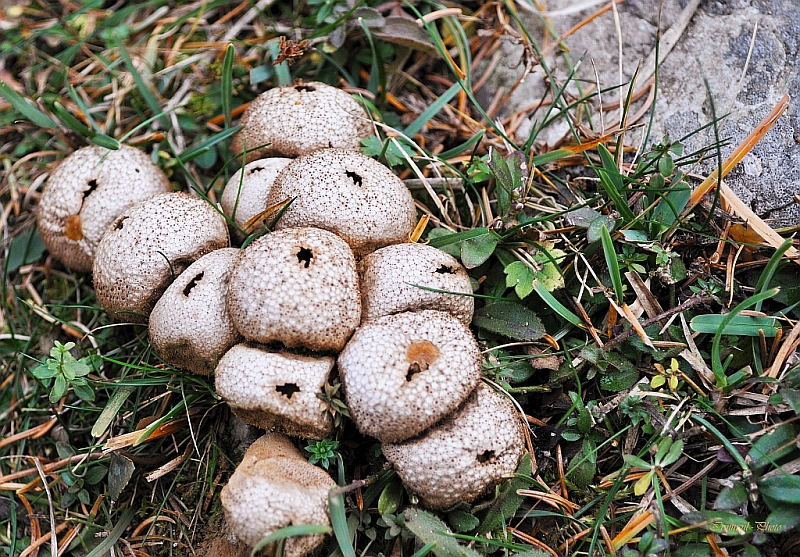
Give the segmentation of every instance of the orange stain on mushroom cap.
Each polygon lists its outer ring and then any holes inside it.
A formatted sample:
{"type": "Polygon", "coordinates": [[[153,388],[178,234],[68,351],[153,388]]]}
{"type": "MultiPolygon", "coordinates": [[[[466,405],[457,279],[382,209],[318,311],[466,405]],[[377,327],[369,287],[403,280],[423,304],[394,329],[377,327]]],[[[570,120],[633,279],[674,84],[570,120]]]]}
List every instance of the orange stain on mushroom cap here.
{"type": "Polygon", "coordinates": [[[75,241],[79,241],[83,239],[82,222],[79,214],[69,215],[65,220],[65,236],[69,239],[75,241]]]}
{"type": "Polygon", "coordinates": [[[406,358],[409,364],[418,366],[419,371],[426,371],[436,360],[440,355],[439,349],[431,342],[426,340],[412,342],[407,351],[406,358]]]}

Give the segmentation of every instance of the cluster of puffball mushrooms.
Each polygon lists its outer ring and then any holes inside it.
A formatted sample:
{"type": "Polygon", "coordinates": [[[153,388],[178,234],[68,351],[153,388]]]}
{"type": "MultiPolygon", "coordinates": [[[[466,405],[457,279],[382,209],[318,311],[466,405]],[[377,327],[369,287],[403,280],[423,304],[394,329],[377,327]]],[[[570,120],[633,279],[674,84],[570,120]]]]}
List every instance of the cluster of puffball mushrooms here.
{"type": "MultiPolygon", "coordinates": [[[[97,146],[83,148],[66,158],[50,176],[37,211],[41,235],[52,254],[74,270],[91,271],[98,300],[118,320],[148,324],[152,348],[166,363],[204,375],[214,374],[216,390],[241,420],[269,431],[250,447],[221,495],[228,523],[239,541],[250,547],[272,532],[290,524],[328,524],[327,492],[335,483],[325,471],[309,463],[287,436],[322,439],[335,433],[331,410],[320,395],[336,366],[351,417],[360,432],[375,437],[406,487],[428,508],[441,509],[478,498],[515,472],[523,451],[522,430],[513,404],[480,381],[481,353],[469,327],[474,307],[469,275],[454,257],[433,247],[408,241],[416,223],[416,208],[409,191],[390,169],[358,152],[360,140],[372,134],[372,124],[360,104],[344,91],[315,82],[268,90],[249,105],[232,147],[250,160],[226,185],[218,208],[188,193],[171,192],[169,182],[148,156],[129,146],[112,152],[97,146]],[[241,230],[287,199],[292,200],[271,231],[241,249],[230,247],[229,222],[235,223],[233,241],[243,240],[241,230]]],[[[285,547],[287,557],[300,557],[321,546],[324,535],[289,538],[285,547]]]]}

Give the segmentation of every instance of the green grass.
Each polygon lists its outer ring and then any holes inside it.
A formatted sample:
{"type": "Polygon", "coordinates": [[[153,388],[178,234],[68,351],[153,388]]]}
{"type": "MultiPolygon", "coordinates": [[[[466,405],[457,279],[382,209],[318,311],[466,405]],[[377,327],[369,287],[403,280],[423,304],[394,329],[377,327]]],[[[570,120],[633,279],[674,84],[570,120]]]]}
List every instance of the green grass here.
{"type": "MultiPolygon", "coordinates": [[[[213,380],[189,374],[162,362],[149,346],[146,327],[117,324],[98,306],[89,276],[72,273],[47,254],[35,227],[35,210],[48,172],[74,149],[92,143],[112,148],[122,143],[142,148],[166,172],[174,189],[193,191],[213,204],[238,165],[228,146],[243,105],[270,86],[312,79],[355,88],[375,119],[380,136],[363,147],[411,183],[421,214],[432,218],[423,240],[461,259],[475,283],[476,318],[472,328],[484,349],[484,377],[509,393],[526,415],[534,455],[506,485],[482,500],[440,513],[422,512],[380,456],[375,441],[361,436],[346,417],[335,432],[334,476],[342,487],[329,498],[333,533],[326,555],[536,555],[637,554],[712,555],[716,543],[741,556],[781,550],[800,521],[795,418],[800,407],[800,370],[783,365],[792,356],[800,298],[794,265],[785,260],[788,242],[777,251],[753,244],[737,256],[741,243],[724,234],[726,216],[687,206],[695,162],[717,154],[724,138],[696,153],[683,153],[682,142],[658,137],[637,160],[612,136],[597,144],[581,132],[597,121],[597,93],[584,83],[579,98],[566,96],[575,74],[560,82],[542,59],[553,102],[538,114],[530,136],[517,138],[490,116],[474,88],[485,65],[474,61],[495,48],[498,9],[534,53],[543,40],[524,27],[512,3],[462,5],[472,19],[448,15],[419,26],[390,23],[386,7],[370,0],[354,7],[336,0],[267,4],[260,14],[250,5],[153,1],[112,11],[99,1],[63,12],[61,4],[7,8],[0,60],[0,148],[4,265],[0,334],[0,553],[17,556],[53,527],[63,554],[102,555],[112,546],[123,555],[201,555],[220,525],[219,491],[242,455],[227,429],[230,412],[213,391],[213,380]],[[75,342],[72,355],[93,365],[86,379],[95,399],[70,389],[64,397],[36,370],[57,343],[75,342]],[[538,133],[568,116],[572,140],[548,152],[536,151],[538,133]],[[651,389],[649,381],[674,360],[679,364],[677,388],[651,389]],[[309,40],[302,53],[278,64],[281,37],[309,40]],[[641,308],[646,340],[612,307],[641,308]],[[626,272],[639,273],[645,287],[627,281],[626,272]],[[680,439],[683,455],[662,453],[680,439]],[[750,532],[731,534],[741,524],[754,525],[750,532]],[[785,530],[759,532],[757,522],[785,530]],[[745,308],[764,314],[742,320],[745,308]]],[[[433,1],[398,6],[412,20],[444,8],[433,1]]]]}

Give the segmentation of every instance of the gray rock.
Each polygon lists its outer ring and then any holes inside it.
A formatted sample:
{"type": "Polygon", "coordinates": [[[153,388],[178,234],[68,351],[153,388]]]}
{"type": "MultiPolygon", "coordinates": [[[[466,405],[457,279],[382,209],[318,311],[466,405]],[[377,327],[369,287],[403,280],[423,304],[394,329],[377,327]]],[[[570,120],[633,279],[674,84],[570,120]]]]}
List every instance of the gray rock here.
{"type": "MultiPolygon", "coordinates": [[[[721,157],[728,156],[785,94],[796,95],[800,88],[800,3],[796,0],[704,0],[694,14],[672,51],[667,54],[659,68],[659,85],[650,143],[659,142],[666,132],[675,140],[712,121],[712,111],[703,77],[707,80],[717,117],[729,115],[719,123],[719,136],[726,141],[721,157]],[[757,31],[747,71],[742,78],[755,26],[757,31]]],[[[800,224],[800,206],[794,196],[800,193],[800,106],[793,102],[785,115],[725,179],[738,196],[774,227],[800,224]]],[[[647,58],[655,46],[659,3],[648,0],[630,0],[618,5],[622,42],[622,77],[620,81],[618,35],[611,10],[566,39],[571,61],[576,62],[586,53],[576,74],[584,90],[599,80],[603,89],[621,84],[625,94],[639,63],[647,58]]],[[[520,42],[509,38],[500,50],[501,62],[478,98],[487,103],[501,86],[508,91],[525,69],[523,51],[520,42]]],[[[544,96],[549,90],[540,67],[536,66],[497,114],[499,118],[512,117],[544,96]]],[[[690,0],[665,0],[662,16],[662,34],[675,23],[690,0]]],[[[575,14],[549,16],[556,30],[562,33],[602,6],[598,5],[575,14]]],[[[545,116],[545,109],[540,109],[524,118],[514,132],[521,143],[545,116]]],[[[714,143],[712,128],[684,140],[688,153],[714,143]]],[[[531,13],[521,14],[532,37],[541,47],[544,29],[539,17],[531,13]]],[[[551,53],[545,58],[562,84],[570,69],[559,53],[551,53]]],[[[569,129],[557,126],[536,136],[543,147],[555,145],[569,129]]],[[[552,13],[577,4],[576,0],[550,0],[547,4],[552,13]]],[[[693,170],[706,174],[714,170],[716,157],[713,153],[693,170]]],[[[646,125],[626,134],[627,143],[638,145],[646,125]]],[[[620,100],[618,89],[602,93],[604,105],[620,100]]],[[[604,130],[595,109],[592,125],[597,132],[604,130]]],[[[606,111],[603,119],[607,127],[617,116],[606,111]]],[[[644,82],[640,77],[649,70],[642,65],[637,88],[644,82]]],[[[573,83],[567,89],[570,94],[580,95],[573,83]]],[[[647,124],[649,113],[639,121],[647,124]]]]}

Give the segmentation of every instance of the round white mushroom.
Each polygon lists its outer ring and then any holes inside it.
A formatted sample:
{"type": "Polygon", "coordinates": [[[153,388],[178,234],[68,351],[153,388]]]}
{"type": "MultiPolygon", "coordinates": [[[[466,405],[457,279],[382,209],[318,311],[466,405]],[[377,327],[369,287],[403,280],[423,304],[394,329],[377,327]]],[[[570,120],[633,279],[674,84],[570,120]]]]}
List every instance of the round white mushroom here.
{"type": "Polygon", "coordinates": [[[87,272],[92,271],[92,263],[96,249],[102,237],[117,217],[125,210],[151,197],[170,191],[170,184],[163,172],[155,165],[145,153],[133,147],[121,146],[119,150],[111,150],[98,146],[89,146],[80,149],[64,159],[49,177],[37,209],[37,218],[40,234],[49,251],[55,258],[76,271],[87,272]]]}
{"type": "Polygon", "coordinates": [[[362,299],[362,322],[403,311],[431,309],[447,312],[455,316],[467,325],[471,322],[474,306],[471,283],[467,272],[454,257],[438,249],[420,243],[403,243],[381,248],[361,259],[358,266],[362,299]]]}
{"type": "Polygon", "coordinates": [[[167,362],[177,367],[203,375],[210,375],[227,350],[243,339],[234,326],[227,310],[227,296],[230,273],[239,254],[239,249],[225,248],[208,253],[190,265],[166,290],[154,307],[149,319],[149,332],[151,345],[157,354],[167,362]]]}
{"type": "Polygon", "coordinates": [[[353,254],[345,242],[328,231],[311,228],[297,228],[273,232],[254,241],[243,250],[231,276],[228,301],[230,313],[237,328],[246,339],[262,343],[281,342],[288,347],[302,347],[317,351],[340,351],[360,321],[361,310],[357,276],[353,254]]]}
{"type": "Polygon", "coordinates": [[[407,241],[416,223],[416,210],[412,196],[401,180],[388,168],[376,161],[359,153],[338,149],[324,149],[296,159],[285,168],[275,180],[268,199],[269,206],[287,199],[294,199],[276,225],[276,229],[306,226],[313,226],[331,231],[343,238],[358,256],[384,246],[407,241]]]}
{"type": "Polygon", "coordinates": [[[276,430],[293,436],[320,439],[330,436],[333,430],[333,421],[325,402],[316,395],[324,393],[324,386],[334,364],[333,357],[307,357],[284,352],[272,352],[263,347],[245,344],[238,344],[230,349],[220,361],[215,372],[215,385],[217,393],[229,404],[235,415],[245,422],[269,430],[276,430]]]}
{"type": "Polygon", "coordinates": [[[413,437],[434,424],[455,409],[469,395],[480,379],[481,356],[477,343],[468,328],[456,318],[448,314],[431,310],[385,316],[366,323],[359,328],[338,358],[338,365],[349,411],[359,431],[385,442],[397,442],[413,437]]]}
{"type": "Polygon", "coordinates": [[[98,246],[93,266],[93,277],[97,299],[104,308],[118,319],[145,324],[152,309],[167,287],[192,263],[207,253],[228,246],[229,241],[226,221],[209,203],[188,194],[175,192],[156,196],[125,212],[115,221],[98,246]]]}
{"type": "MultiPolygon", "coordinates": [[[[335,484],[328,474],[321,469],[308,463],[287,437],[279,434],[268,433],[253,443],[220,495],[227,521],[237,538],[250,546],[279,529],[292,525],[330,525],[330,520],[327,511],[327,493],[335,484]]],[[[303,557],[318,548],[325,540],[324,534],[289,537],[285,545],[285,557],[303,557]]]]}
{"type": "Polygon", "coordinates": [[[460,502],[471,502],[514,474],[524,450],[524,440],[514,404],[482,383],[457,411],[419,437],[399,444],[383,444],[382,449],[385,456],[393,465],[404,484],[419,496],[425,506],[434,509],[446,509],[460,502]]]}
{"type": "Polygon", "coordinates": [[[245,111],[240,122],[244,128],[233,137],[232,148],[237,155],[247,150],[246,160],[251,160],[273,156],[297,157],[322,148],[335,147],[358,151],[361,139],[372,136],[372,124],[367,113],[357,101],[344,91],[320,82],[309,82],[270,89],[253,100],[245,111]]]}
{"type": "MultiPolygon", "coordinates": [[[[266,158],[251,162],[237,172],[227,183],[222,194],[220,202],[223,212],[233,220],[239,228],[244,228],[246,223],[266,210],[268,194],[277,175],[293,159],[283,158],[266,158]]],[[[238,231],[234,234],[241,240],[242,235],[238,231]]]]}

